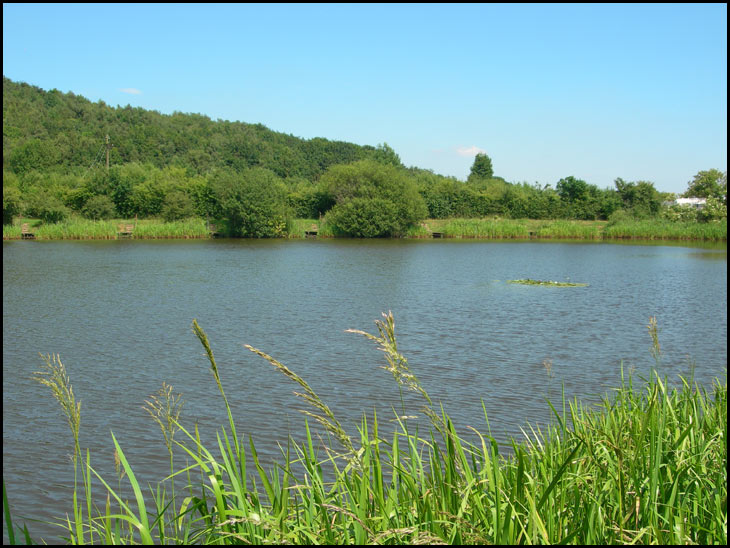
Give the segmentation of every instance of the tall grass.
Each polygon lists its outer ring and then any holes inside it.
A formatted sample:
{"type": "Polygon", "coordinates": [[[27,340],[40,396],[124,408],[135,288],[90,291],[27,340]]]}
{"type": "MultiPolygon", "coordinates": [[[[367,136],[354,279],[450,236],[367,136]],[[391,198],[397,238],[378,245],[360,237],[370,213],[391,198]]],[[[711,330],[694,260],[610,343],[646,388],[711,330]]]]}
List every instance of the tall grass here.
{"type": "Polygon", "coordinates": [[[573,221],[565,220],[553,220],[549,221],[540,221],[535,228],[535,236],[539,238],[573,239],[596,240],[603,238],[603,228],[606,223],[573,221]]]}
{"type": "Polygon", "coordinates": [[[77,217],[73,217],[57,223],[44,223],[38,220],[26,219],[16,221],[13,225],[7,225],[3,227],[3,239],[21,239],[21,222],[27,222],[31,231],[37,240],[55,240],[118,239],[119,224],[130,225],[134,226],[132,238],[138,239],[167,238],[171,239],[206,238],[210,236],[204,220],[194,218],[171,222],[150,219],[140,220],[101,220],[97,221],[77,217]]]}
{"type": "MultiPolygon", "coordinates": [[[[615,222],[593,221],[506,219],[488,218],[484,219],[431,219],[409,229],[404,236],[410,238],[428,238],[435,232],[442,233],[444,237],[456,238],[512,239],[527,238],[599,240],[604,239],[685,240],[727,241],[727,221],[706,223],[669,221],[660,219],[642,220],[624,220],[615,222]]],[[[3,225],[3,239],[21,239],[21,222],[28,222],[37,239],[44,240],[79,239],[116,239],[120,223],[134,225],[133,238],[208,238],[210,235],[205,220],[195,218],[173,222],[150,219],[135,221],[116,220],[94,221],[77,217],[55,224],[45,224],[40,221],[31,219],[16,219],[13,225],[3,225]]],[[[284,237],[292,239],[305,238],[305,232],[316,231],[319,238],[334,238],[334,231],[324,220],[312,219],[291,219],[284,237]]],[[[217,223],[221,230],[225,223],[217,223]]]]}
{"type": "Polygon", "coordinates": [[[700,223],[696,222],[679,222],[657,219],[650,220],[626,220],[608,224],[604,231],[604,238],[621,239],[625,238],[646,239],[677,239],[718,241],[727,240],[727,219],[717,222],[700,223]]]}
{"type": "Polygon", "coordinates": [[[441,231],[445,237],[478,238],[527,238],[531,235],[527,222],[523,220],[499,219],[453,219],[448,221],[442,226],[441,231]]]}
{"type": "MultiPolygon", "coordinates": [[[[394,431],[382,432],[377,415],[367,422],[364,417],[356,435],[346,433],[330,409],[299,375],[261,351],[248,346],[296,385],[310,408],[304,414],[322,424],[331,437],[322,448],[304,420],[304,443],[290,442],[278,466],[266,471],[259,460],[252,440],[248,450],[241,444],[207,336],[195,321],[192,328],[204,348],[230,422],[219,431],[215,448],[203,446],[197,431],[191,432],[181,424],[170,388],[165,386],[149,409],[169,444],[178,431],[184,441],[175,440],[192,464],[171,472],[153,491],[154,504],[148,504],[121,447],[113,440],[137,505],[131,505],[102,479],[109,496],[106,507],[84,517],[74,514],[64,527],[74,542],[190,544],[617,544],[727,544],[727,385],[716,382],[709,392],[685,378],[674,388],[656,374],[640,381],[621,372],[619,386],[596,407],[564,399],[554,413],[554,422],[543,432],[527,427],[523,442],[513,440],[508,456],[492,436],[473,429],[475,444],[462,438],[445,410],[436,408],[397,347],[392,314],[377,322],[379,335],[354,330],[376,343],[386,358],[386,368],[402,389],[419,392],[432,429],[423,435],[410,431],[401,416],[394,431]],[[175,477],[187,478],[184,493],[170,494],[161,486],[175,477]]],[[[649,323],[653,357],[659,362],[661,356],[655,319],[649,323]]],[[[58,382],[59,394],[71,393],[69,376],[61,375],[58,382]]],[[[10,540],[17,542],[10,516],[5,514],[10,540]]],[[[76,400],[62,395],[58,401],[76,400]]]]}

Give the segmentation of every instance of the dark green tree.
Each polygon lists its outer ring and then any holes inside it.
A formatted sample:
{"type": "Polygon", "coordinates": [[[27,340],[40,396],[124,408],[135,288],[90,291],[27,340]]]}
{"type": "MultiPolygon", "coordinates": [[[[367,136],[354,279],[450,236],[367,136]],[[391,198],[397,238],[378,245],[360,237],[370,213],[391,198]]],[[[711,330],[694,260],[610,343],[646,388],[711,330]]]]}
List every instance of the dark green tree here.
{"type": "Polygon", "coordinates": [[[161,210],[161,217],[167,222],[171,222],[195,216],[195,209],[193,201],[186,193],[181,190],[174,190],[166,195],[161,210]]]}
{"type": "Polygon", "coordinates": [[[321,178],[320,187],[336,205],[327,213],[327,220],[339,234],[353,236],[390,236],[403,234],[427,215],[427,209],[415,182],[406,170],[372,160],[363,160],[352,164],[332,166],[321,178]]]}
{"type": "Polygon", "coordinates": [[[627,182],[618,177],[614,182],[617,193],[622,203],[623,209],[634,217],[639,218],[643,218],[655,216],[659,213],[661,206],[661,197],[659,193],[651,182],[644,181],[634,182],[627,182]]]}
{"type": "Polygon", "coordinates": [[[377,145],[373,158],[378,162],[391,165],[398,167],[402,167],[401,160],[399,156],[387,143],[377,145]]]}
{"type": "Polygon", "coordinates": [[[81,209],[82,215],[88,219],[97,220],[109,219],[115,216],[115,207],[114,203],[108,195],[98,195],[88,199],[81,209]]]}
{"type": "Polygon", "coordinates": [[[263,168],[251,168],[239,173],[228,171],[220,171],[213,175],[211,186],[220,206],[220,212],[227,225],[230,236],[261,238],[282,236],[285,232],[289,218],[289,214],[286,202],[286,188],[279,178],[272,172],[263,168]]]}
{"type": "Polygon", "coordinates": [[[3,225],[7,225],[12,224],[13,217],[19,215],[21,211],[21,193],[16,185],[7,180],[14,176],[13,174],[4,174],[3,193],[3,225]]]}
{"type": "Polygon", "coordinates": [[[688,183],[688,187],[686,191],[683,195],[685,197],[701,197],[708,198],[712,197],[722,200],[726,205],[727,185],[727,174],[714,169],[704,171],[700,171],[694,176],[693,180],[688,183]]]}
{"type": "Polygon", "coordinates": [[[484,153],[478,153],[475,157],[468,179],[469,182],[482,179],[491,179],[494,175],[494,173],[491,159],[484,153]]]}

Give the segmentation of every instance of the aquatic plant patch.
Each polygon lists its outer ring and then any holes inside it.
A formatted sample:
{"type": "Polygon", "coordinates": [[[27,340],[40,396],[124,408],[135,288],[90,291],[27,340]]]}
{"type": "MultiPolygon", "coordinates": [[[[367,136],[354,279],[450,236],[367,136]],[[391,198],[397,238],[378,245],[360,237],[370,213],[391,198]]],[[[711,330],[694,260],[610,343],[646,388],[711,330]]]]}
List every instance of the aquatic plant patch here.
{"type": "Polygon", "coordinates": [[[526,285],[538,285],[542,286],[565,287],[586,287],[590,284],[584,283],[561,282],[555,281],[548,281],[528,279],[521,279],[517,280],[509,280],[508,283],[526,285]]]}

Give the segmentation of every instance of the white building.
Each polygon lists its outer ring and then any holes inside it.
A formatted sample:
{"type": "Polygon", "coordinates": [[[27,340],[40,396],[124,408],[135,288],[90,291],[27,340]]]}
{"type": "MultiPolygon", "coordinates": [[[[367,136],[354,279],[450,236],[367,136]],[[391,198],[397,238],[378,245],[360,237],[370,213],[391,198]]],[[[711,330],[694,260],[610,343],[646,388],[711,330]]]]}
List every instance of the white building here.
{"type": "Polygon", "coordinates": [[[672,206],[670,205],[690,206],[700,210],[704,208],[706,204],[706,198],[678,198],[666,204],[672,206]]]}

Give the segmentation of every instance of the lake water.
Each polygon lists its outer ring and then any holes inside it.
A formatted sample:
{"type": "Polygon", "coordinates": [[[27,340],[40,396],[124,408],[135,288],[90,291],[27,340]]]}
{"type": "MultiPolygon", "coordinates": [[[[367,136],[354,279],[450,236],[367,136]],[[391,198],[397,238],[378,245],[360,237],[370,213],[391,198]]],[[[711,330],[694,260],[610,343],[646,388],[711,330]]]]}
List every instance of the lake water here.
{"type": "MultiPolygon", "coordinates": [[[[714,378],[727,378],[727,245],[703,246],[453,240],[321,240],[289,241],[209,240],[189,241],[3,242],[3,474],[15,520],[23,516],[49,519],[70,513],[73,441],[64,417],[49,389],[30,379],[44,364],[38,354],[58,353],[69,372],[76,397],[82,402],[81,446],[91,448],[92,465],[114,486],[113,431],[143,484],[162,478],[167,470],[166,450],[159,429],[141,406],[166,382],[184,395],[183,424],[198,424],[203,438],[214,447],[216,431],[228,420],[203,349],[190,329],[194,317],[208,334],[240,434],[252,436],[262,457],[273,459],[290,434],[301,440],[304,405],[292,392],[298,387],[242,345],[249,344],[271,355],[305,378],[353,435],[362,415],[377,411],[382,431],[400,404],[399,391],[374,344],[347,328],[377,333],[374,321],[392,309],[399,345],[412,370],[437,405],[441,402],[462,431],[469,425],[486,432],[483,403],[493,435],[503,442],[520,434],[520,427],[550,419],[545,398],[559,399],[562,385],[567,395],[591,401],[619,383],[621,366],[647,376],[654,364],[647,326],[652,315],[657,318],[662,352],[661,373],[671,378],[694,371],[695,379],[709,387],[714,378]],[[589,287],[546,287],[509,284],[508,280],[525,278],[586,283],[589,287]]],[[[44,524],[28,523],[35,539],[54,540],[59,531],[44,524]]],[[[407,413],[417,415],[422,402],[414,393],[406,396],[407,413]]]]}

